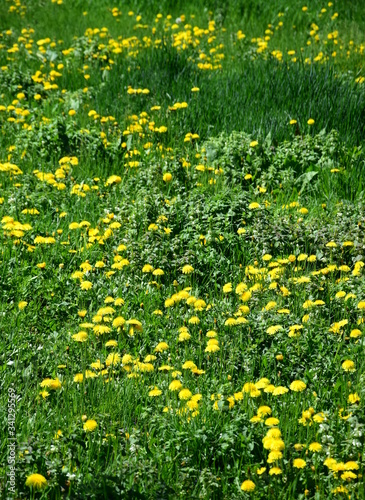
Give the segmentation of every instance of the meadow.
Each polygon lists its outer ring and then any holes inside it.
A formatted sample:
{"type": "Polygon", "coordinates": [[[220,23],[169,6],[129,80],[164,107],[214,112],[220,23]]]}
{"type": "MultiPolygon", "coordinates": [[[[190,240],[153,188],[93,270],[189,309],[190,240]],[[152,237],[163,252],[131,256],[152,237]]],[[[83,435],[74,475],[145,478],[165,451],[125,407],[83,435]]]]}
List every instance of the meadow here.
{"type": "Polygon", "coordinates": [[[0,5],[0,451],[0,497],[6,499],[288,499],[365,499],[365,360],[364,356],[365,288],[365,12],[363,0],[344,1],[178,0],[4,0],[0,5]]]}

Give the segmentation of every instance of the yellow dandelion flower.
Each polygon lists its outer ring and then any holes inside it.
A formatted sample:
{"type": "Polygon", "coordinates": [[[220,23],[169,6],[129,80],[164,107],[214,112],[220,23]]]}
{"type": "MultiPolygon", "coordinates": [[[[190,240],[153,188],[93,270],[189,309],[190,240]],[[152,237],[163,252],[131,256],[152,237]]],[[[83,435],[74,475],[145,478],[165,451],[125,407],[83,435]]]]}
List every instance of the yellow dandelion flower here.
{"type": "Polygon", "coordinates": [[[99,358],[97,361],[90,364],[90,367],[96,370],[101,370],[105,367],[104,366],[101,362],[99,358]]]}
{"type": "Polygon", "coordinates": [[[352,372],[356,371],[354,362],[351,360],[345,360],[341,365],[343,370],[347,372],[352,372]]]}
{"type": "Polygon", "coordinates": [[[93,286],[93,284],[89,281],[82,281],[80,285],[80,288],[83,290],[90,290],[93,286]]]}
{"type": "Polygon", "coordinates": [[[232,283],[228,283],[223,286],[223,293],[227,294],[228,293],[232,292],[232,283]]]}
{"type": "Polygon", "coordinates": [[[312,452],[320,452],[322,450],[322,446],[321,444],[317,442],[314,442],[309,445],[309,450],[312,452]]]}
{"type": "Polygon", "coordinates": [[[192,396],[192,394],[190,390],[188,389],[182,389],[179,393],[179,399],[184,400],[189,400],[192,396]]]}
{"type": "Polygon", "coordinates": [[[86,420],[86,421],[83,426],[83,429],[87,432],[92,432],[96,429],[98,425],[96,421],[94,420],[86,420]]]}
{"type": "Polygon", "coordinates": [[[105,346],[108,347],[117,347],[118,343],[116,340],[110,340],[106,342],[105,346]]]}
{"type": "Polygon", "coordinates": [[[96,325],[93,327],[93,331],[94,331],[96,335],[102,335],[111,331],[111,329],[109,326],[105,325],[102,325],[98,324],[100,325],[96,325]]]}
{"type": "Polygon", "coordinates": [[[252,391],[256,390],[256,387],[254,383],[250,382],[246,382],[243,387],[243,391],[246,393],[250,393],[252,391]]]}
{"type": "Polygon", "coordinates": [[[346,471],[342,474],[341,475],[341,479],[346,480],[356,479],[357,477],[357,475],[351,471],[346,471]]]}
{"type": "Polygon", "coordinates": [[[229,327],[237,325],[237,320],[234,318],[229,318],[225,321],[224,325],[226,326],[230,326],[229,327]]]}
{"type": "Polygon", "coordinates": [[[265,307],[264,309],[267,311],[269,311],[277,306],[277,302],[273,301],[269,301],[265,307]]]}
{"type": "Polygon", "coordinates": [[[271,417],[265,420],[265,425],[268,426],[277,426],[279,424],[280,420],[274,417],[271,417]]]}
{"type": "Polygon", "coordinates": [[[283,458],[283,455],[281,451],[271,451],[269,454],[267,461],[269,463],[273,463],[283,458]]]}
{"type": "Polygon", "coordinates": [[[208,344],[206,348],[205,347],[205,352],[210,353],[218,352],[220,349],[220,347],[216,344],[208,344]]]}
{"type": "Polygon", "coordinates": [[[151,273],[155,276],[160,276],[164,275],[164,271],[162,269],[158,268],[156,269],[151,273]]]}
{"type": "Polygon", "coordinates": [[[362,334],[361,330],[357,329],[353,329],[350,334],[351,339],[352,338],[356,338],[362,335],[362,334]]]}
{"type": "Polygon", "coordinates": [[[209,338],[213,338],[217,337],[217,333],[213,330],[209,330],[206,335],[209,338]]]}
{"type": "Polygon", "coordinates": [[[197,368],[196,364],[192,361],[189,360],[189,361],[184,362],[183,366],[182,364],[182,369],[186,370],[189,369],[197,368]]]}
{"type": "Polygon", "coordinates": [[[47,486],[47,481],[46,479],[43,475],[36,473],[28,476],[25,483],[28,487],[40,490],[47,486]]]}
{"type": "Polygon", "coordinates": [[[133,318],[129,320],[125,323],[131,326],[136,330],[142,332],[143,330],[142,323],[138,320],[133,318]]]}
{"type": "Polygon", "coordinates": [[[351,404],[356,404],[354,403],[360,402],[360,396],[356,393],[351,393],[353,394],[349,394],[348,398],[348,402],[351,404]]]}
{"type": "Polygon", "coordinates": [[[144,273],[146,273],[153,272],[154,268],[149,264],[147,264],[143,266],[142,271],[144,273]]]}
{"type": "Polygon", "coordinates": [[[169,347],[167,343],[165,342],[161,342],[155,347],[154,351],[157,352],[162,352],[169,349],[169,347]]]}
{"type": "Polygon", "coordinates": [[[174,380],[170,383],[169,388],[169,390],[172,391],[177,391],[181,389],[182,387],[182,383],[178,380],[174,380]]]}
{"type": "Polygon", "coordinates": [[[306,465],[306,461],[302,459],[298,458],[293,460],[293,467],[301,469],[305,467],[306,465]]]}
{"type": "Polygon", "coordinates": [[[255,387],[258,389],[265,389],[270,383],[269,379],[265,378],[260,379],[256,384],[255,382],[255,387]]]}
{"type": "Polygon", "coordinates": [[[307,386],[306,385],[303,381],[298,380],[294,380],[290,385],[290,389],[295,392],[300,392],[306,389],[307,386]]]}
{"type": "MultiPolygon", "coordinates": [[[[276,428],[273,428],[268,430],[266,436],[271,438],[278,439],[281,437],[281,433],[280,429],[276,428]]],[[[284,448],[280,447],[276,447],[271,449],[277,449],[281,450],[284,448]]]]}
{"type": "Polygon", "coordinates": [[[281,469],[278,467],[274,467],[269,470],[269,475],[278,475],[282,474],[282,469],[281,469]]]}
{"type": "Polygon", "coordinates": [[[258,408],[257,413],[260,417],[261,416],[271,415],[272,411],[270,407],[268,406],[262,406],[258,408]]]}
{"type": "Polygon", "coordinates": [[[273,392],[273,396],[277,396],[282,395],[288,392],[289,390],[288,388],[281,386],[279,386],[275,388],[273,392]]]}
{"type": "Polygon", "coordinates": [[[283,330],[283,327],[280,325],[274,325],[267,328],[266,332],[270,335],[274,335],[276,333],[281,330],[283,330]]]}
{"type": "Polygon", "coordinates": [[[124,325],[125,323],[125,319],[121,316],[119,316],[114,319],[112,324],[114,328],[117,328],[124,325]]]}
{"type": "Polygon", "coordinates": [[[254,482],[250,480],[245,480],[241,485],[241,490],[246,492],[250,492],[254,490],[256,486],[254,482]]]}
{"type": "Polygon", "coordinates": [[[120,354],[116,353],[112,353],[108,355],[105,361],[106,366],[115,365],[119,364],[121,362],[121,358],[120,354]]]}
{"type": "Polygon", "coordinates": [[[185,265],[184,267],[183,265],[182,272],[184,274],[190,274],[195,271],[194,270],[193,266],[189,265],[185,265]]]}
{"type": "Polygon", "coordinates": [[[158,389],[159,388],[155,386],[153,390],[149,391],[148,395],[151,397],[157,397],[161,395],[162,394],[162,390],[158,389]]]}
{"type": "Polygon", "coordinates": [[[61,389],[62,385],[60,380],[57,378],[53,379],[49,378],[45,378],[41,383],[40,386],[48,389],[55,390],[61,389]]]}
{"type": "Polygon", "coordinates": [[[188,340],[192,337],[191,336],[187,331],[184,331],[180,333],[178,338],[179,342],[183,342],[188,340]]]}
{"type": "Polygon", "coordinates": [[[83,331],[81,331],[76,334],[72,335],[72,339],[78,342],[84,342],[88,339],[88,335],[87,332],[83,331]]]}
{"type": "Polygon", "coordinates": [[[345,470],[357,470],[359,469],[359,465],[354,461],[347,461],[344,466],[345,470]]]}
{"type": "Polygon", "coordinates": [[[171,182],[172,178],[172,174],[168,172],[164,174],[163,177],[163,181],[167,183],[171,182]]]}

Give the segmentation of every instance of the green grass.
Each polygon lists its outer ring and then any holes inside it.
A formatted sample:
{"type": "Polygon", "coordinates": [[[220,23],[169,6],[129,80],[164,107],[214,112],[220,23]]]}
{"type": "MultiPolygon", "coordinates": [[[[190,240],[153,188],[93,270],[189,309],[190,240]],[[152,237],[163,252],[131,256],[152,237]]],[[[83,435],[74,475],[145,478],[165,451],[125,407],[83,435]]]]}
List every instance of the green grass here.
{"type": "Polygon", "coordinates": [[[47,0],[24,1],[25,16],[13,1],[0,4],[0,304],[1,442],[0,491],[3,498],[72,499],[239,499],[364,498],[364,294],[364,138],[365,98],[362,1],[332,5],[312,1],[304,12],[302,2],[256,2],[245,0],[186,2],[121,2],[64,0],[62,6],[47,0]],[[18,395],[15,413],[16,444],[14,484],[9,480],[12,406],[9,389],[18,395]],[[28,485],[34,473],[42,474],[46,485],[38,490],[28,485]],[[267,29],[272,30],[266,49],[258,49],[267,29]],[[129,95],[128,86],[150,93],[129,95]],[[85,421],[96,421],[95,430],[85,430],[85,421]],[[85,30],[106,27],[105,36],[85,30]],[[114,19],[110,10],[117,6],[123,14],[114,19]],[[294,391],[293,381],[303,381],[302,391],[294,391]],[[277,433],[272,441],[263,441],[268,432],[277,433]],[[182,384],[176,391],[170,385],[174,379],[182,384]],[[87,331],[84,343],[74,335],[87,331]],[[186,45],[175,44],[184,32],[186,45]],[[169,109],[176,103],[186,103],[188,107],[169,109]],[[45,82],[58,87],[47,91],[45,82]],[[206,30],[189,33],[194,26],[206,30]],[[239,41],[239,29],[247,36],[239,41]],[[314,453],[313,442],[322,448],[314,453]]]}

